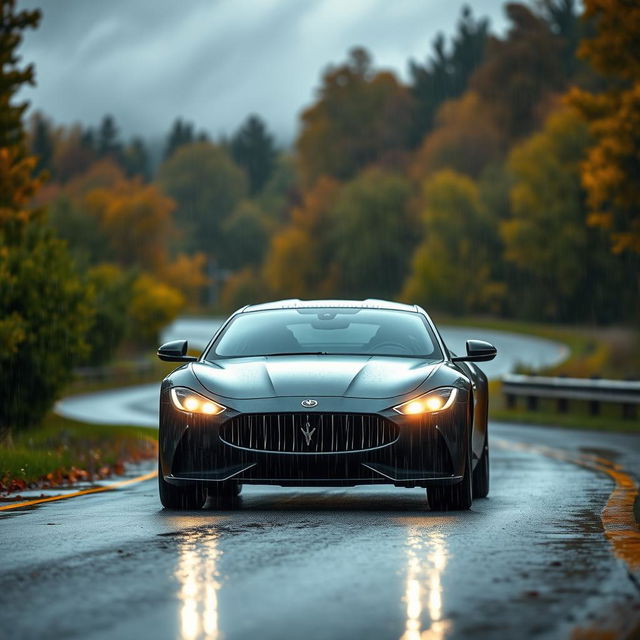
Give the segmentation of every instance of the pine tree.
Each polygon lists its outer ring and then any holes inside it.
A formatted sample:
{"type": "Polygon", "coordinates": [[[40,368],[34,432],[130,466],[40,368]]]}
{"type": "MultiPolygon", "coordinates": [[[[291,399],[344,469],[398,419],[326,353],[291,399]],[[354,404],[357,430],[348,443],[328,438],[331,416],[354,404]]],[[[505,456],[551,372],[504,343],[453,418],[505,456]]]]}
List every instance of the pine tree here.
{"type": "Polygon", "coordinates": [[[433,54],[423,66],[411,60],[409,69],[411,77],[411,90],[416,104],[412,132],[412,145],[418,145],[433,126],[436,113],[443,102],[461,95],[466,88],[469,79],[474,70],[482,63],[489,30],[489,21],[485,18],[476,21],[470,8],[466,5],[462,10],[455,35],[448,52],[444,35],[440,33],[433,43],[433,54]]]}
{"type": "Polygon", "coordinates": [[[23,428],[38,422],[54,401],[56,395],[69,378],[74,359],[84,347],[83,340],[91,315],[88,293],[75,273],[65,244],[55,237],[46,220],[45,210],[30,206],[42,180],[33,176],[38,159],[28,153],[22,119],[28,103],[14,103],[13,99],[23,85],[34,83],[34,66],[20,67],[17,52],[24,30],[37,27],[42,13],[37,10],[16,10],[16,0],[0,0],[0,439],[9,438],[12,428],[23,428]]]}
{"type": "Polygon", "coordinates": [[[194,128],[192,123],[185,122],[181,118],[177,118],[174,123],[167,137],[163,159],[165,160],[169,159],[178,148],[184,145],[195,142],[194,128]]]}
{"type": "Polygon", "coordinates": [[[42,114],[36,113],[33,118],[32,127],[31,152],[37,157],[36,174],[38,174],[45,170],[51,172],[52,168],[53,150],[53,145],[49,123],[42,114]]]}
{"type": "Polygon", "coordinates": [[[250,194],[254,195],[260,192],[273,173],[276,155],[273,138],[268,132],[264,121],[256,115],[251,115],[232,138],[230,147],[233,158],[246,171],[249,181],[250,194]]]}
{"type": "Polygon", "coordinates": [[[136,176],[142,177],[145,181],[149,179],[150,175],[150,162],[148,150],[143,139],[139,137],[134,137],[124,150],[122,160],[127,175],[131,177],[136,176]]]}
{"type": "Polygon", "coordinates": [[[116,125],[115,120],[112,115],[105,115],[98,130],[97,149],[98,153],[102,156],[110,155],[117,158],[121,150],[121,145],[118,139],[118,129],[116,125]]]}

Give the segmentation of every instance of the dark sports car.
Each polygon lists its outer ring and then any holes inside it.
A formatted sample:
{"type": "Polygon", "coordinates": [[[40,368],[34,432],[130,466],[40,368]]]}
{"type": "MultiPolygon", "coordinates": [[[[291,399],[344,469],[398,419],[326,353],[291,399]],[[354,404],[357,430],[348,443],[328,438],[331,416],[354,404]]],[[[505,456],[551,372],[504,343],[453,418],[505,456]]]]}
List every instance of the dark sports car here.
{"type": "Polygon", "coordinates": [[[472,362],[494,359],[496,348],[480,340],[468,340],[466,356],[457,357],[448,350],[430,317],[419,307],[383,301],[287,300],[241,308],[222,325],[199,358],[188,356],[186,340],[164,344],[157,353],[162,360],[185,363],[165,378],[161,386],[159,438],[159,491],[162,504],[168,508],[201,508],[209,495],[214,505],[227,504],[239,494],[242,484],[270,484],[288,486],[349,486],[361,484],[392,484],[399,487],[426,487],[431,510],[469,509],[473,497],[485,497],[489,489],[487,418],[488,399],[487,378],[472,362]]]}

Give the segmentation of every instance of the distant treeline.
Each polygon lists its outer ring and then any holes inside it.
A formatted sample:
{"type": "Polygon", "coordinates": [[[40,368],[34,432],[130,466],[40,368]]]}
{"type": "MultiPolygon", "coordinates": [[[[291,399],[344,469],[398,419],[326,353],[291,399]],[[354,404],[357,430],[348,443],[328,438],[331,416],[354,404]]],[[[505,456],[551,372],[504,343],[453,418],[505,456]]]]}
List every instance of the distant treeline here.
{"type": "Polygon", "coordinates": [[[457,314],[489,314],[543,321],[612,323],[637,319],[639,286],[638,105],[639,55],[637,47],[620,47],[631,10],[627,3],[588,0],[581,16],[575,0],[545,0],[534,4],[506,3],[508,27],[501,37],[491,33],[488,21],[464,7],[452,37],[437,36],[424,60],[409,62],[410,80],[406,85],[392,72],[375,68],[370,52],[355,47],[342,64],[326,68],[314,102],[303,112],[294,149],[278,149],[264,119],[254,114],[228,139],[212,141],[207,134],[179,117],[167,133],[160,163],[153,162],[141,136],[122,141],[114,117],[107,115],[97,127],[57,126],[40,113],[32,115],[29,126],[30,148],[50,180],[38,195],[59,235],[66,240],[78,267],[98,291],[98,307],[110,339],[97,341],[92,360],[105,360],[116,335],[153,341],[160,325],[186,306],[229,310],[246,303],[277,297],[386,297],[419,303],[432,310],[457,314]]]}
{"type": "Polygon", "coordinates": [[[375,67],[369,52],[355,47],[342,64],[325,69],[314,102],[303,112],[294,148],[279,150],[262,118],[252,115],[229,139],[213,141],[190,123],[177,119],[168,134],[159,164],[140,136],[123,142],[115,118],[107,115],[97,127],[55,125],[43,114],[32,114],[25,128],[27,104],[18,101],[20,87],[34,82],[34,69],[17,54],[24,30],[39,26],[41,11],[16,8],[16,0],[1,0],[0,31],[0,441],[11,437],[11,430],[37,424],[69,380],[73,365],[108,361],[122,345],[153,345],[160,328],[184,308],[217,312],[274,297],[389,297],[420,303],[428,309],[453,314],[487,314],[556,322],[637,323],[640,283],[640,89],[639,4],[623,0],[583,0],[581,16],[574,0],[539,0],[534,4],[506,3],[508,28],[501,37],[490,32],[488,22],[464,8],[452,37],[437,36],[424,60],[409,62],[410,82],[375,67]]]}

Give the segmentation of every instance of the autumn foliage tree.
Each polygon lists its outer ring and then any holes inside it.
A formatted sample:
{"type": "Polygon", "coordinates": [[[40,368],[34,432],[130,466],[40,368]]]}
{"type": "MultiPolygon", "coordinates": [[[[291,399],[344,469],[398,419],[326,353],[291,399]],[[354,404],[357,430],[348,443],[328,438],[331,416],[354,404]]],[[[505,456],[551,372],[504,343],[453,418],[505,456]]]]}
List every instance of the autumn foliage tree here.
{"type": "Polygon", "coordinates": [[[330,67],[324,74],[316,103],[302,113],[302,129],[296,145],[303,182],[308,186],[321,175],[327,175],[342,180],[351,178],[360,170],[369,165],[391,159],[408,145],[411,122],[412,100],[409,93],[390,72],[377,72],[373,69],[371,57],[367,51],[361,48],[352,49],[346,63],[337,67],[330,67]]]}
{"type": "Polygon", "coordinates": [[[176,202],[175,220],[183,240],[181,248],[189,252],[199,251],[218,259],[223,252],[226,244],[222,228],[224,224],[247,193],[247,179],[243,171],[236,165],[223,148],[208,142],[198,142],[181,146],[161,165],[157,178],[157,183],[162,190],[176,202]]]}
{"type": "Polygon", "coordinates": [[[17,52],[24,30],[38,26],[40,11],[17,10],[15,0],[1,0],[0,8],[0,435],[7,437],[12,428],[23,428],[37,423],[51,405],[63,385],[69,380],[73,363],[84,348],[84,336],[90,322],[91,310],[88,292],[74,271],[73,265],[65,246],[53,233],[47,222],[43,208],[33,208],[32,201],[40,185],[40,179],[32,177],[38,160],[28,154],[22,120],[27,103],[15,104],[15,95],[21,87],[34,81],[33,66],[21,67],[17,52]]]}
{"type": "Polygon", "coordinates": [[[412,60],[408,66],[411,78],[410,87],[415,104],[412,120],[411,137],[412,146],[417,146],[434,126],[436,114],[443,103],[458,97],[467,89],[469,78],[484,59],[486,44],[489,34],[489,21],[485,18],[475,20],[470,6],[464,6],[458,23],[456,33],[448,44],[444,35],[440,32],[434,41],[431,55],[423,65],[412,60]]]}
{"type": "Polygon", "coordinates": [[[413,269],[404,286],[402,298],[431,308],[459,313],[468,313],[481,310],[499,311],[504,289],[502,283],[496,281],[492,276],[493,255],[497,242],[497,231],[490,212],[484,207],[477,185],[469,178],[449,170],[442,170],[425,182],[421,199],[421,215],[423,227],[423,238],[413,256],[413,269]]]}
{"type": "Polygon", "coordinates": [[[290,223],[273,236],[264,267],[264,273],[266,284],[275,296],[289,297],[329,296],[336,289],[339,275],[332,259],[334,249],[331,231],[333,219],[332,215],[341,185],[334,179],[324,176],[319,179],[304,195],[302,203],[293,209],[290,223]]]}
{"type": "Polygon", "coordinates": [[[493,36],[488,40],[485,61],[476,71],[470,81],[470,86],[493,110],[496,120],[504,130],[508,141],[514,141],[530,133],[541,124],[548,112],[552,96],[566,88],[567,79],[559,62],[562,57],[563,42],[559,35],[553,33],[548,23],[528,6],[518,3],[507,3],[505,9],[511,25],[505,39],[493,36]]]}
{"type": "Polygon", "coordinates": [[[578,53],[590,62],[594,69],[608,79],[606,90],[597,93],[575,89],[569,96],[570,102],[578,108],[588,123],[594,140],[582,168],[582,182],[587,194],[589,224],[605,229],[610,235],[612,250],[616,253],[640,254],[640,138],[640,4],[626,0],[584,0],[585,17],[595,23],[595,34],[582,42],[578,53]]]}
{"type": "Polygon", "coordinates": [[[437,114],[434,129],[424,140],[420,148],[416,151],[412,165],[412,175],[420,180],[446,167],[475,178],[480,177],[487,164],[500,160],[506,146],[506,142],[503,127],[496,119],[490,106],[473,91],[468,91],[462,97],[444,103],[437,114]]]}
{"type": "Polygon", "coordinates": [[[542,131],[533,135],[512,150],[507,164],[513,181],[510,192],[511,214],[500,225],[505,247],[505,258],[510,266],[511,301],[513,312],[524,317],[570,321],[582,317],[606,322],[619,315],[626,296],[622,281],[612,275],[623,271],[616,267],[615,258],[609,255],[602,232],[586,226],[584,194],[580,182],[580,166],[590,141],[586,126],[572,109],[566,109],[551,116],[542,131]]]}
{"type": "Polygon", "coordinates": [[[364,172],[343,187],[336,201],[331,218],[331,234],[334,251],[329,267],[339,274],[338,289],[342,295],[360,297],[393,297],[398,291],[406,275],[415,235],[413,226],[409,222],[407,211],[411,190],[409,182],[401,176],[373,168],[364,172]]]}

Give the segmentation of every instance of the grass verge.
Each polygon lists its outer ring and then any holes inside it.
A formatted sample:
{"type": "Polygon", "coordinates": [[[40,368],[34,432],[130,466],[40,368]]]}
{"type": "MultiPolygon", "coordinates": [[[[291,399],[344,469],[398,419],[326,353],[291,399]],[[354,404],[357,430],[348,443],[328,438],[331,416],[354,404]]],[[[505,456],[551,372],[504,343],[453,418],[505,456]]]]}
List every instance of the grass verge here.
{"type": "Polygon", "coordinates": [[[46,488],[69,485],[79,481],[91,481],[124,472],[124,463],[139,461],[155,457],[157,450],[157,437],[154,430],[136,427],[85,424],[49,414],[41,426],[14,434],[11,442],[0,445],[0,492],[9,493],[34,488],[46,488]]]}
{"type": "MultiPolygon", "coordinates": [[[[521,367],[518,372],[551,376],[584,377],[596,376],[615,379],[640,378],[640,341],[638,332],[628,328],[617,327],[599,328],[554,325],[488,318],[451,318],[444,317],[437,319],[441,325],[467,326],[532,335],[567,344],[570,353],[565,362],[534,372],[521,367]]],[[[538,411],[528,411],[523,407],[507,410],[499,379],[490,382],[490,418],[493,420],[605,431],[640,432],[640,419],[622,419],[619,405],[601,404],[601,415],[595,416],[590,415],[587,402],[571,402],[567,413],[559,413],[553,400],[540,400],[538,411]]],[[[518,403],[525,403],[522,397],[518,403]]]]}
{"type": "MultiPolygon", "coordinates": [[[[637,331],[626,327],[597,327],[557,325],[482,317],[451,318],[444,316],[438,318],[438,324],[454,326],[466,326],[526,334],[563,343],[568,346],[570,353],[565,362],[534,372],[541,375],[564,375],[568,377],[584,377],[599,376],[605,378],[640,378],[640,336],[637,331]]],[[[533,373],[521,367],[520,373],[533,373]]]]}

